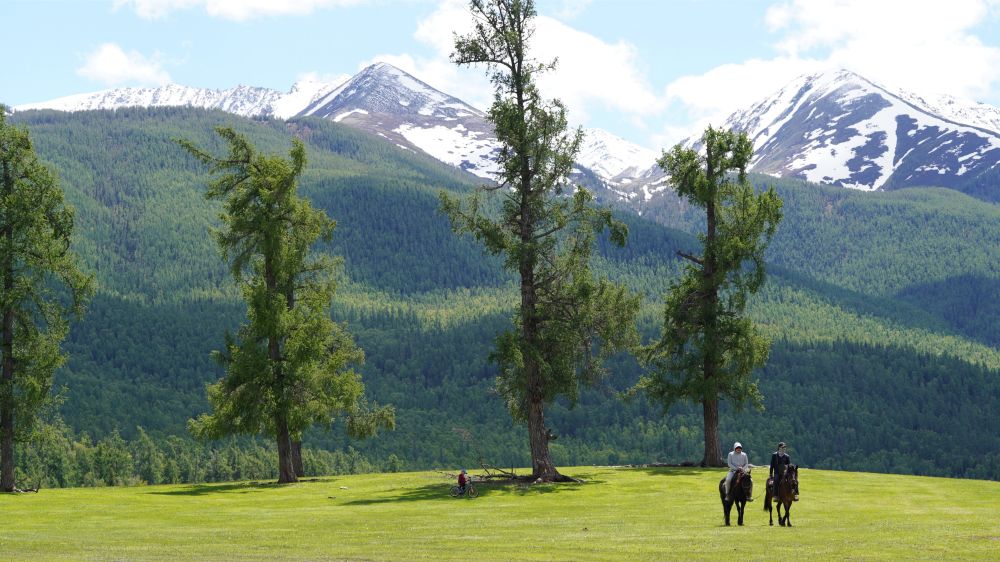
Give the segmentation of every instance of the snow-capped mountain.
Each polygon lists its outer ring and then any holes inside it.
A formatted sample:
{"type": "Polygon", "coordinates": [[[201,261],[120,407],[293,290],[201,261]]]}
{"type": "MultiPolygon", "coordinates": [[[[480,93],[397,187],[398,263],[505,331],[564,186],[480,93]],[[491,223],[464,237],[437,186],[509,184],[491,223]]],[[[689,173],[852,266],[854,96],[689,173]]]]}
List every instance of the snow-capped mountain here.
{"type": "MultiPolygon", "coordinates": [[[[493,131],[483,112],[454,97],[441,92],[392,65],[378,62],[339,84],[314,80],[299,81],[287,93],[265,88],[241,86],[225,90],[200,89],[172,84],[156,88],[122,88],[66,97],[39,103],[17,106],[15,110],[46,109],[76,111],[130,107],[186,106],[221,110],[247,117],[271,117],[284,118],[311,116],[329,119],[378,135],[403,148],[423,152],[439,160],[489,180],[495,179],[496,167],[494,157],[499,148],[493,131]]],[[[597,183],[619,192],[618,198],[629,199],[640,186],[636,180],[654,168],[655,154],[599,129],[588,129],[577,164],[593,172],[597,183]]]]}
{"type": "Polygon", "coordinates": [[[1000,110],[985,105],[958,101],[953,98],[933,98],[929,101],[917,95],[895,92],[848,71],[843,70],[799,78],[748,110],[734,113],[723,127],[746,131],[754,143],[756,153],[750,169],[758,172],[865,190],[888,189],[912,186],[936,186],[961,188],[1000,165],[1000,110]]]}
{"type": "MultiPolygon", "coordinates": [[[[499,149],[493,130],[484,113],[460,100],[439,91],[392,65],[379,63],[367,68],[302,111],[298,116],[318,116],[364,129],[402,146],[418,149],[435,158],[486,179],[496,179],[495,154],[499,149]]],[[[600,129],[587,129],[577,164],[593,172],[602,181],[614,185],[630,182],[644,173],[655,163],[656,154],[600,129]]]]}
{"type": "Polygon", "coordinates": [[[1000,108],[981,103],[961,99],[946,95],[939,95],[921,96],[910,92],[900,91],[899,96],[906,101],[916,106],[925,108],[932,113],[958,123],[966,124],[991,131],[1000,131],[1000,108]]]}
{"type": "Polygon", "coordinates": [[[654,166],[658,156],[656,152],[639,146],[601,129],[592,128],[584,130],[584,137],[577,160],[581,164],[604,178],[614,182],[628,182],[642,176],[654,166]]]}
{"type": "Polygon", "coordinates": [[[44,102],[23,105],[13,108],[18,111],[37,109],[53,109],[63,111],[78,111],[132,107],[156,107],[177,106],[216,109],[247,117],[269,117],[288,118],[297,114],[307,105],[336,87],[339,83],[330,83],[310,79],[297,82],[287,93],[261,87],[241,86],[223,90],[196,88],[173,84],[152,88],[118,88],[60,98],[44,102]]]}
{"type": "Polygon", "coordinates": [[[362,129],[384,138],[404,148],[420,150],[439,160],[487,179],[493,179],[496,170],[493,155],[498,148],[494,134],[483,112],[453,97],[439,91],[399,69],[386,63],[377,63],[364,69],[342,85],[316,100],[297,115],[324,118],[362,129]]]}
{"type": "MultiPolygon", "coordinates": [[[[122,88],[61,98],[46,102],[17,106],[15,110],[46,109],[76,111],[130,107],[183,106],[218,109],[247,117],[271,117],[284,118],[312,116],[328,119],[375,134],[405,149],[423,152],[439,160],[489,180],[495,179],[495,152],[499,149],[492,129],[483,112],[456,98],[441,92],[390,64],[378,63],[339,83],[310,80],[297,82],[289,92],[242,86],[226,90],[201,89],[175,85],[152,88],[122,88]]],[[[648,175],[656,160],[654,153],[599,129],[587,129],[578,165],[592,171],[597,183],[621,192],[618,197],[628,200],[640,186],[639,179],[648,175]]]]}

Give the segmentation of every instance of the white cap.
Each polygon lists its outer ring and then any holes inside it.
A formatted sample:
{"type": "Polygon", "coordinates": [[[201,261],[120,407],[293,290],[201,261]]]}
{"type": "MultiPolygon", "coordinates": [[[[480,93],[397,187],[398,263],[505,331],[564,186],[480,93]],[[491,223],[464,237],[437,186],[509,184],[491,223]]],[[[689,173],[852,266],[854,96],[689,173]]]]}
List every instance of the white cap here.
{"type": "Polygon", "coordinates": [[[742,448],[742,446],[740,442],[735,442],[733,449],[735,450],[737,448],[742,448]]]}

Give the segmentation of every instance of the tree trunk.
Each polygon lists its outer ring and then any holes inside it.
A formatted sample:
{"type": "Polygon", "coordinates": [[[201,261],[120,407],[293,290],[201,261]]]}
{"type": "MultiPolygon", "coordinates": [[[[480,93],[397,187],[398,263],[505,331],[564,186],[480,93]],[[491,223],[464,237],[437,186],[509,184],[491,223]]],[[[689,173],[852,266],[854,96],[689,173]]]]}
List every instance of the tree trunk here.
{"type": "MultiPolygon", "coordinates": [[[[278,483],[292,483],[298,481],[293,460],[293,451],[292,442],[288,426],[287,407],[283,397],[286,393],[283,366],[283,360],[278,337],[272,334],[268,336],[268,356],[275,372],[274,389],[277,403],[275,410],[275,430],[278,452],[279,474],[278,483]]],[[[278,294],[277,276],[273,264],[273,256],[265,254],[265,283],[269,294],[278,294]]]]}
{"type": "MultiPolygon", "coordinates": [[[[710,196],[706,205],[706,235],[703,273],[707,292],[703,312],[705,338],[707,347],[703,361],[703,375],[708,391],[703,398],[704,442],[704,454],[701,466],[712,467],[723,466],[719,437],[718,390],[716,376],[721,361],[720,344],[717,329],[718,282],[715,278],[717,265],[716,244],[717,221],[716,212],[717,189],[713,179],[710,196]]],[[[709,154],[707,160],[707,173],[710,178],[714,178],[715,159],[713,154],[709,154]]]]}
{"type": "Polygon", "coordinates": [[[549,440],[547,428],[545,427],[543,405],[542,400],[533,398],[530,402],[528,416],[528,428],[532,462],[532,479],[550,482],[558,480],[560,476],[551,459],[549,448],[549,440]]]}
{"type": "Polygon", "coordinates": [[[298,481],[293,463],[292,445],[286,421],[281,415],[276,415],[276,434],[279,462],[279,476],[278,483],[293,483],[298,481]]]}
{"type": "Polygon", "coordinates": [[[302,458],[302,444],[301,440],[293,440],[291,446],[292,460],[295,473],[297,477],[304,477],[305,475],[304,466],[302,458]]]}
{"type": "MultiPolygon", "coordinates": [[[[529,439],[532,462],[532,478],[546,482],[557,481],[561,476],[555,467],[550,456],[548,430],[545,425],[543,391],[544,383],[541,379],[540,367],[534,353],[538,346],[537,289],[535,282],[535,267],[536,259],[533,252],[525,252],[520,264],[519,271],[521,279],[521,339],[528,348],[524,354],[524,368],[526,372],[527,387],[525,391],[528,411],[527,416],[529,439]]],[[[521,232],[522,244],[529,245],[534,233],[533,220],[529,206],[523,203],[521,232]]],[[[527,202],[526,196],[522,201],[527,202]]]]}
{"type": "Polygon", "coordinates": [[[724,465],[721,455],[721,448],[719,440],[719,422],[718,399],[713,397],[709,399],[707,397],[703,402],[704,430],[704,456],[701,463],[701,467],[719,467],[724,465]]]}

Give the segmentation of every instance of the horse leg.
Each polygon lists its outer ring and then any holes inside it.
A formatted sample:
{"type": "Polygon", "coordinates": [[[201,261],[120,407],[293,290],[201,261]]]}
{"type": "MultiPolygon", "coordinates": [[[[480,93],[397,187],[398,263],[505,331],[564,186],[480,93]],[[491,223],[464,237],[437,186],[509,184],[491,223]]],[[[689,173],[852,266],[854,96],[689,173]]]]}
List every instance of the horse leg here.
{"type": "Polygon", "coordinates": [[[745,502],[741,501],[737,501],[736,505],[738,513],[738,525],[742,527],[744,523],[743,519],[745,507],[745,502]]]}
{"type": "Polygon", "coordinates": [[[790,521],[790,512],[791,502],[789,501],[785,508],[785,517],[786,525],[787,527],[791,527],[792,525],[790,521]]]}
{"type": "Polygon", "coordinates": [[[781,526],[785,526],[785,520],[782,515],[782,508],[784,503],[780,498],[777,502],[777,512],[779,524],[781,526]]]}
{"type": "Polygon", "coordinates": [[[726,493],[725,495],[724,478],[720,483],[719,487],[720,495],[720,499],[723,507],[725,524],[726,526],[730,526],[730,514],[731,504],[727,505],[726,498],[725,500],[726,493]]]}

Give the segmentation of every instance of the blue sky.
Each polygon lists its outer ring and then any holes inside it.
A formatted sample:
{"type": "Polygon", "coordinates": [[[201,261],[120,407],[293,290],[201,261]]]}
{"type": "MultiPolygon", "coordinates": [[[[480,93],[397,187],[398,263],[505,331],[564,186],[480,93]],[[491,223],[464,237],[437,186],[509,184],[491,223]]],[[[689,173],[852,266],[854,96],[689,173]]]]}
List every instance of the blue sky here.
{"type": "MultiPolygon", "coordinates": [[[[559,56],[560,68],[542,81],[543,92],[566,101],[574,124],[603,128],[648,148],[659,149],[771,93],[796,76],[829,68],[847,68],[885,85],[927,94],[943,93],[1000,106],[1000,0],[672,0],[539,0],[534,54],[543,59],[559,56]]],[[[491,92],[481,70],[456,68],[447,61],[452,32],[466,25],[466,1],[452,0],[3,0],[0,50],[7,56],[0,77],[0,102],[14,106],[118,86],[149,86],[170,82],[199,87],[226,88],[241,84],[287,90],[296,80],[311,75],[333,82],[375,61],[390,62],[438,88],[485,108],[491,92]]]]}

